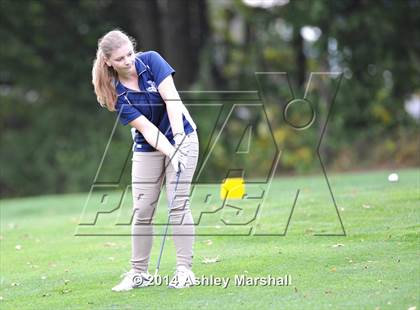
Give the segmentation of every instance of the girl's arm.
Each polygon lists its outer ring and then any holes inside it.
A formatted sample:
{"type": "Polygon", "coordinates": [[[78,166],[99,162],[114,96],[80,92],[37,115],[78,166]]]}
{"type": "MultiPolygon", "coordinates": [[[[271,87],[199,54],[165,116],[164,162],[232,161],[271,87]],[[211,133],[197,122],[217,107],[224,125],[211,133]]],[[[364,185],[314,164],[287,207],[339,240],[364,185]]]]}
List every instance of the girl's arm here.
{"type": "Polygon", "coordinates": [[[149,144],[167,156],[172,157],[175,152],[175,148],[171,144],[165,136],[165,135],[160,132],[158,128],[143,115],[140,116],[129,123],[129,124],[141,132],[141,133],[149,144]]]}
{"type": "Polygon", "coordinates": [[[158,89],[160,94],[163,100],[165,101],[169,120],[171,126],[172,132],[174,136],[179,133],[184,135],[184,128],[182,116],[184,109],[187,110],[182,102],[171,75],[169,75],[159,84],[158,89]]]}

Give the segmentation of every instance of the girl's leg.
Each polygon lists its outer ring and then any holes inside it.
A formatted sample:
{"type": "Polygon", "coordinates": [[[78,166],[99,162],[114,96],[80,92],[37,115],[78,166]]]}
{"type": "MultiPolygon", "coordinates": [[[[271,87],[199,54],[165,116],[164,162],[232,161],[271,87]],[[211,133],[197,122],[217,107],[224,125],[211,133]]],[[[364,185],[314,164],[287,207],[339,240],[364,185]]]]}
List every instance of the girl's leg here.
{"type": "Polygon", "coordinates": [[[132,244],[132,254],[131,261],[132,269],[138,272],[147,272],[153,240],[153,227],[152,222],[158,201],[162,183],[165,159],[165,155],[157,151],[155,152],[134,152],[132,160],[132,184],[133,206],[133,215],[131,232],[132,244]]]}
{"type": "Polygon", "coordinates": [[[166,176],[166,186],[168,203],[173,202],[171,210],[169,212],[177,258],[177,267],[184,266],[191,270],[192,264],[193,252],[193,248],[195,229],[194,223],[190,207],[190,197],[191,183],[197,164],[199,152],[199,145],[197,133],[193,132],[185,138],[188,145],[188,159],[186,169],[181,173],[176,191],[175,193],[176,179],[176,174],[172,166],[169,162],[169,158],[165,158],[166,176]]]}

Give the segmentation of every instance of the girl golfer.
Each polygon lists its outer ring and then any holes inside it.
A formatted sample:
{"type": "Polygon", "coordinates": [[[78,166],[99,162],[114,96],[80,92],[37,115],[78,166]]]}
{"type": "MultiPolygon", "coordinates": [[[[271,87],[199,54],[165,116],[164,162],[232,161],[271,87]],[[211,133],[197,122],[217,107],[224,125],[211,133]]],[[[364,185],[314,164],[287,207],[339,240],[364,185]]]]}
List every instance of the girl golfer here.
{"type": "Polygon", "coordinates": [[[101,106],[118,113],[119,121],[123,124],[132,126],[133,141],[132,174],[132,185],[133,205],[131,270],[123,275],[123,280],[111,290],[116,291],[124,291],[150,285],[153,279],[152,275],[148,273],[148,267],[153,239],[153,229],[152,222],[164,178],[165,178],[168,202],[172,202],[169,212],[170,223],[173,229],[173,238],[176,250],[176,272],[168,287],[185,288],[196,282],[192,269],[194,234],[194,225],[189,203],[190,184],[197,165],[199,146],[195,123],[180,98],[173,81],[174,69],[156,51],[135,52],[135,41],[120,30],[112,30],[99,39],[97,52],[92,71],[92,80],[97,99],[101,106]]]}

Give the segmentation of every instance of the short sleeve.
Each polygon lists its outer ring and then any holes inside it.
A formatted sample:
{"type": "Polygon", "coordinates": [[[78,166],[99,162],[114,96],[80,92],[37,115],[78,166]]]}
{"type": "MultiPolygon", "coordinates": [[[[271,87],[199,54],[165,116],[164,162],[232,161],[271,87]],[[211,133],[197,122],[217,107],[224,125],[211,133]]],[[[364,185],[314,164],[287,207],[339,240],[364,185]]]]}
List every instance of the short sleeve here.
{"type": "Polygon", "coordinates": [[[118,118],[121,124],[125,126],[126,125],[135,119],[141,116],[142,114],[141,112],[132,105],[126,101],[124,97],[119,97],[116,106],[116,110],[118,114],[118,118]]]}
{"type": "Polygon", "coordinates": [[[150,51],[149,54],[148,64],[153,74],[154,79],[156,86],[157,88],[163,80],[168,76],[171,74],[174,75],[175,71],[158,52],[154,51],[150,51]]]}

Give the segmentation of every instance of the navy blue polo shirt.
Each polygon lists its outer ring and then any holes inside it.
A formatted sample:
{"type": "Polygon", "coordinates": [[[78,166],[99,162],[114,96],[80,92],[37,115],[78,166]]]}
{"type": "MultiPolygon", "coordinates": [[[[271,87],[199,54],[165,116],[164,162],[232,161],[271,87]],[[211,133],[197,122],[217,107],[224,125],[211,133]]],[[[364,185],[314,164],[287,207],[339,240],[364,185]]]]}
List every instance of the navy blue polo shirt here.
{"type": "MultiPolygon", "coordinates": [[[[163,80],[169,75],[174,75],[175,71],[158,52],[154,51],[136,53],[135,62],[135,67],[139,76],[138,80],[140,92],[126,87],[119,81],[115,83],[117,95],[117,100],[115,108],[119,115],[119,120],[121,124],[126,125],[135,119],[143,115],[157,127],[173,145],[174,143],[173,136],[166,108],[166,104],[158,91],[158,87],[163,80]]],[[[132,128],[133,132],[133,151],[138,152],[147,152],[156,151],[145,139],[139,131],[132,128]]],[[[183,114],[184,133],[188,134],[192,132],[196,129],[194,124],[190,124],[183,114]]]]}

